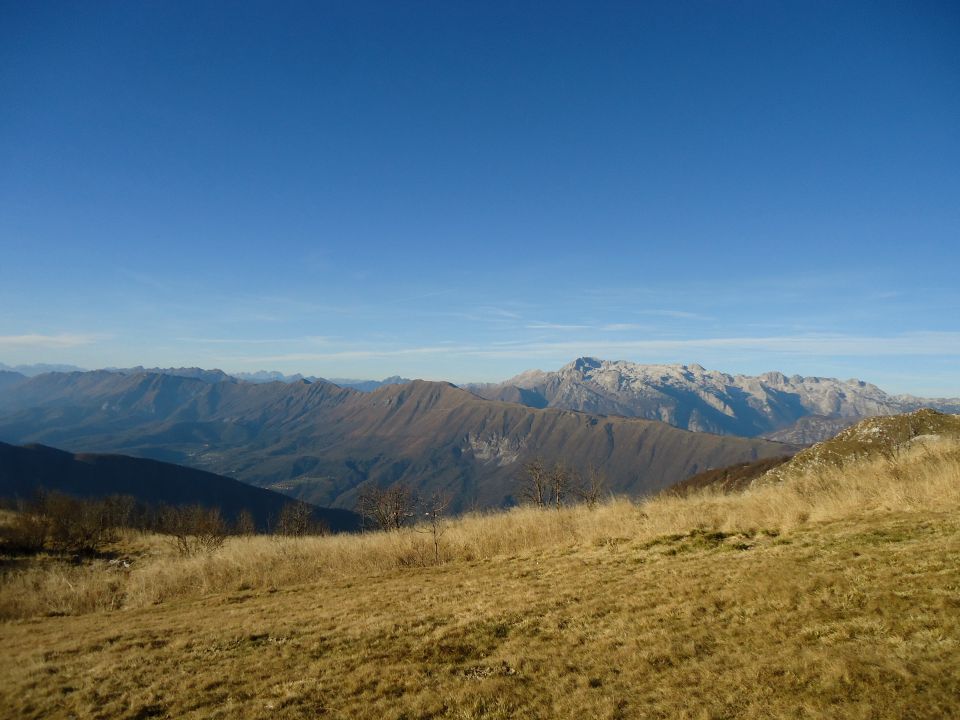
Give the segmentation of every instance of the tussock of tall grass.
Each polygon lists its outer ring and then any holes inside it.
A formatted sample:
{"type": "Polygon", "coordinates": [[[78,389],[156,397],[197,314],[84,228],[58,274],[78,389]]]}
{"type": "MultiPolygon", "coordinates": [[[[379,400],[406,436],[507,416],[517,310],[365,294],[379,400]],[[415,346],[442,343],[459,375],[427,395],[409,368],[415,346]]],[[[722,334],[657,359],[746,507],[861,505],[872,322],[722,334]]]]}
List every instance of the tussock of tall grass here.
{"type": "MultiPolygon", "coordinates": [[[[660,496],[636,502],[616,497],[595,507],[575,506],[554,510],[521,507],[504,512],[469,515],[447,522],[439,541],[441,563],[479,562],[501,556],[531,557],[544,552],[568,551],[618,538],[647,540],[699,530],[752,533],[763,529],[785,533],[801,524],[853,517],[867,513],[960,509],[960,442],[950,441],[927,446],[916,444],[894,457],[866,459],[842,468],[823,468],[792,477],[778,485],[756,486],[735,495],[706,490],[683,497],[660,496]]],[[[232,538],[213,554],[180,558],[172,546],[155,537],[140,539],[141,553],[127,570],[100,559],[79,567],[51,562],[5,571],[0,580],[0,618],[10,619],[53,614],[71,614],[136,607],[223,592],[279,588],[324,577],[383,573],[406,567],[435,565],[434,538],[424,527],[394,532],[299,538],[254,536],[232,538]]]]}

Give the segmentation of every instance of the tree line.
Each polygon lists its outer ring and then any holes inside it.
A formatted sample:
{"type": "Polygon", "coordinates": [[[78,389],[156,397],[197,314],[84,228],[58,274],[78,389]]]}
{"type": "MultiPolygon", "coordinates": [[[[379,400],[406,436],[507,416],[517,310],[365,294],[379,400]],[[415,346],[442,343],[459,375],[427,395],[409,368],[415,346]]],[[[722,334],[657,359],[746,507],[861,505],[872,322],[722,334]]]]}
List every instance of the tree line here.
{"type": "MultiPolygon", "coordinates": [[[[558,509],[566,505],[580,503],[593,507],[609,493],[606,478],[598,468],[591,468],[584,473],[562,462],[548,463],[540,457],[525,464],[517,480],[517,495],[521,501],[543,508],[550,507],[558,509]]],[[[359,495],[355,510],[364,518],[365,527],[385,531],[397,530],[405,526],[421,523],[434,524],[449,506],[450,496],[437,492],[423,498],[406,483],[400,482],[384,488],[376,486],[364,488],[359,495]]]]}
{"type": "Polygon", "coordinates": [[[564,504],[583,503],[592,508],[609,493],[608,484],[605,476],[597,467],[591,467],[584,473],[561,461],[549,464],[540,457],[526,464],[519,480],[518,494],[522,500],[538,507],[553,507],[559,510],[564,504]]]}
{"type": "MultiPolygon", "coordinates": [[[[39,490],[32,498],[7,504],[16,512],[11,521],[0,527],[0,543],[7,552],[37,552],[45,550],[76,555],[97,553],[107,545],[118,540],[122,529],[158,533],[170,537],[181,555],[189,556],[212,551],[222,546],[228,536],[256,535],[258,528],[253,516],[248,510],[242,510],[228,520],[216,507],[143,503],[126,494],[95,498],[79,498],[64,493],[39,490]]],[[[421,496],[406,483],[396,483],[383,489],[377,486],[364,488],[359,495],[356,508],[364,520],[365,527],[382,531],[393,531],[410,526],[431,536],[437,560],[440,555],[440,540],[447,528],[445,519],[452,497],[442,492],[421,496]]],[[[525,464],[517,480],[517,497],[523,502],[543,508],[560,508],[571,503],[584,503],[592,507],[608,493],[606,479],[596,468],[582,473],[561,462],[550,464],[539,458],[525,464]]],[[[327,535],[330,530],[315,517],[313,507],[301,501],[290,501],[267,525],[266,534],[285,536],[327,535]]]]}
{"type": "MultiPolygon", "coordinates": [[[[123,530],[159,533],[172,539],[181,555],[188,556],[211,551],[221,546],[230,535],[255,535],[259,529],[249,510],[242,510],[228,520],[218,508],[199,505],[175,505],[139,502],[131,496],[117,495],[94,498],[81,498],[58,492],[39,490],[30,499],[19,499],[7,504],[15,513],[10,523],[0,527],[0,540],[7,551],[28,553],[46,550],[75,555],[98,553],[107,545],[118,540],[123,530]]],[[[314,517],[312,505],[292,500],[267,525],[267,534],[287,536],[324,535],[329,532],[325,525],[314,517]]]]}

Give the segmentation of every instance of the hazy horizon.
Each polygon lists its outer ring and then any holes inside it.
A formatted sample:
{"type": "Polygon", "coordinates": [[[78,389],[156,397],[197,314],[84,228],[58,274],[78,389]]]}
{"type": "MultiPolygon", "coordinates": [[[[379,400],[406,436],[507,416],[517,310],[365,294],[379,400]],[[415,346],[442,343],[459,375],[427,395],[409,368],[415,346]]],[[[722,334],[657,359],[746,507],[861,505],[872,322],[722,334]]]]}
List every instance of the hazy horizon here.
{"type": "MultiPolygon", "coordinates": [[[[473,383],[498,383],[509,380],[525,372],[536,371],[553,372],[579,358],[572,358],[558,365],[524,368],[505,376],[482,378],[458,378],[439,376],[428,376],[414,373],[406,376],[400,373],[391,373],[374,377],[355,375],[340,375],[298,371],[284,372],[274,368],[236,369],[215,366],[183,365],[160,365],[139,363],[127,366],[110,365],[95,367],[83,367],[65,364],[60,366],[54,363],[37,363],[13,365],[0,361],[0,370],[19,371],[29,369],[28,377],[37,374],[36,369],[43,366],[43,372],[61,372],[106,370],[111,371],[127,370],[140,367],[145,370],[158,369],[184,369],[195,368],[208,371],[221,371],[228,375],[240,377],[253,375],[278,373],[286,377],[299,376],[306,378],[312,377],[332,382],[378,382],[398,377],[408,380],[422,380],[453,383],[457,385],[467,385],[473,383]]],[[[734,369],[706,366],[696,362],[665,362],[647,363],[611,357],[580,356],[609,361],[623,361],[654,365],[680,365],[684,366],[701,365],[705,370],[720,372],[730,375],[760,375],[770,372],[780,372],[787,376],[798,375],[809,377],[833,378],[843,381],[856,380],[870,383],[891,394],[912,394],[919,397],[938,398],[951,398],[959,396],[914,393],[876,382],[870,378],[853,375],[849,376],[833,376],[822,373],[791,373],[778,368],[771,368],[755,372],[743,372],[734,369]]]]}

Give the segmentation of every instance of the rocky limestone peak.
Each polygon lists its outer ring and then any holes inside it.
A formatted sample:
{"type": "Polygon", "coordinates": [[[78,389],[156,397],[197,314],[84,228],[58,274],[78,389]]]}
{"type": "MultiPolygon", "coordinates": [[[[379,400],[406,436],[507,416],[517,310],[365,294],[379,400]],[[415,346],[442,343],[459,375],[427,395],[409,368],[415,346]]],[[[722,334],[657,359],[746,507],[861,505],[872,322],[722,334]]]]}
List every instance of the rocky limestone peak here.
{"type": "Polygon", "coordinates": [[[603,361],[590,357],[580,357],[567,366],[569,368],[580,374],[585,375],[603,366],[603,361]]]}
{"type": "MultiPolygon", "coordinates": [[[[614,361],[582,356],[553,372],[530,371],[505,382],[471,388],[480,396],[530,405],[661,420],[689,430],[752,436],[788,430],[804,417],[815,416],[831,421],[841,419],[896,414],[924,405],[957,411],[960,401],[934,400],[891,396],[872,384],[857,380],[844,381],[833,378],[788,376],[778,370],[758,375],[731,375],[703,368],[700,364],[642,364],[621,360],[614,361]],[[523,388],[526,392],[520,395],[515,388],[523,388]]],[[[815,437],[814,430],[822,426],[824,432],[834,431],[844,423],[822,422],[804,428],[804,437],[815,437]]]]}
{"type": "Polygon", "coordinates": [[[785,386],[790,382],[783,373],[776,371],[766,372],[760,376],[763,381],[771,385],[778,386],[785,386]]]}

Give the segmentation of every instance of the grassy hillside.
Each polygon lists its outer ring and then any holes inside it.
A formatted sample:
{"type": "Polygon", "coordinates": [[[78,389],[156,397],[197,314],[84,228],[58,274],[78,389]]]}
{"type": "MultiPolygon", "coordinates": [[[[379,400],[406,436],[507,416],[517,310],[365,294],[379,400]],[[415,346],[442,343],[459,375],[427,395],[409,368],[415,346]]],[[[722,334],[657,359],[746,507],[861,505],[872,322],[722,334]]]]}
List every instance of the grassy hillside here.
{"type": "Polygon", "coordinates": [[[431,535],[415,531],[297,540],[233,539],[211,556],[181,559],[154,537],[128,537],[118,549],[133,559],[129,570],[118,570],[105,558],[83,566],[61,566],[51,559],[8,560],[1,585],[0,715],[22,717],[105,717],[618,718],[939,718],[960,716],[960,442],[908,446],[894,457],[868,457],[728,495],[714,491],[553,511],[523,510],[459,519],[441,536],[441,564],[434,564],[431,535]]]}
{"type": "Polygon", "coordinates": [[[838,433],[833,437],[803,450],[784,463],[773,468],[755,481],[759,484],[770,483],[781,483],[786,479],[823,469],[842,467],[860,459],[873,458],[883,458],[892,463],[902,453],[914,448],[928,448],[932,445],[960,440],[960,415],[945,414],[931,409],[920,409],[913,412],[890,416],[868,418],[838,433]]]}

